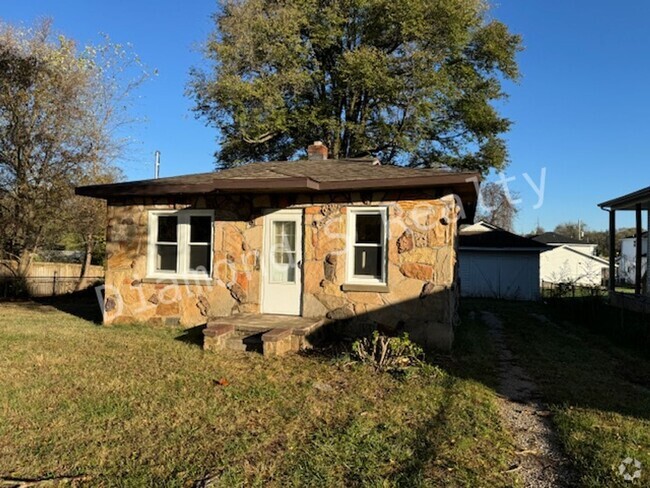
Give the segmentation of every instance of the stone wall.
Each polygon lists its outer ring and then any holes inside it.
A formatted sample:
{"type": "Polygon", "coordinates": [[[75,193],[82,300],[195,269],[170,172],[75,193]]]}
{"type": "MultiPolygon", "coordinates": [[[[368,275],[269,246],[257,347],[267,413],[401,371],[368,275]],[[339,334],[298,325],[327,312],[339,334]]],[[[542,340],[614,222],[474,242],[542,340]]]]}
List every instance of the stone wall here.
{"type": "Polygon", "coordinates": [[[243,265],[235,262],[234,256],[241,258],[242,252],[230,256],[227,250],[236,245],[236,237],[248,225],[225,207],[215,212],[215,220],[220,217],[224,224],[215,228],[214,266],[222,271],[229,286],[218,286],[212,283],[147,280],[147,255],[148,211],[190,208],[204,209],[209,208],[206,199],[200,198],[193,201],[178,203],[162,200],[155,200],[108,202],[107,254],[104,323],[111,324],[144,322],[155,325],[180,325],[188,327],[204,323],[210,315],[229,314],[238,307],[246,304],[243,288],[238,283],[239,276],[238,269],[243,269],[243,265]],[[222,238],[226,233],[231,237],[227,239],[222,238]],[[227,267],[220,260],[230,263],[227,267]]]}
{"type": "Polygon", "coordinates": [[[351,332],[369,324],[393,331],[407,331],[413,339],[425,345],[449,348],[452,342],[457,303],[456,270],[456,203],[451,195],[442,197],[432,190],[427,192],[385,192],[320,195],[232,195],[171,201],[163,199],[132,199],[109,202],[108,214],[105,324],[143,322],[162,325],[177,324],[186,327],[204,323],[210,317],[226,316],[241,312],[260,312],[260,258],[262,250],[264,211],[275,208],[304,208],[303,316],[326,317],[343,325],[343,329],[351,332]],[[210,284],[151,281],[146,279],[146,255],[148,211],[156,209],[180,209],[184,208],[215,209],[213,280],[210,284]],[[389,224],[387,291],[350,291],[345,288],[345,260],[346,208],[352,205],[381,205],[387,207],[389,224]]]}
{"type": "Polygon", "coordinates": [[[387,291],[375,291],[369,288],[361,291],[345,291],[345,238],[347,202],[310,206],[305,209],[305,230],[303,316],[316,317],[326,316],[333,320],[350,320],[351,330],[358,330],[368,323],[393,332],[406,331],[413,340],[425,345],[449,348],[453,339],[453,325],[456,319],[457,296],[456,277],[456,209],[453,197],[437,198],[426,195],[397,195],[389,194],[373,194],[373,199],[352,204],[383,205],[388,207],[389,234],[388,245],[387,291]]]}

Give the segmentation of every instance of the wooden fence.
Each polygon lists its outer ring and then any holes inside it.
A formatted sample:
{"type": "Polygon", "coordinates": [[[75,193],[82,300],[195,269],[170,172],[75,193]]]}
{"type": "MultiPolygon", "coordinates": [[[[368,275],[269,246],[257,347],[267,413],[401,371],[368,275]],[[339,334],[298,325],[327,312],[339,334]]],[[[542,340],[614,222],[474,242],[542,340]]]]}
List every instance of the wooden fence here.
{"type": "MultiPolygon", "coordinates": [[[[61,263],[39,262],[32,263],[27,276],[23,277],[16,276],[17,265],[16,261],[0,260],[0,296],[5,297],[26,294],[30,296],[37,297],[60,295],[73,292],[79,284],[82,265],[74,263],[61,263]]],[[[104,279],[104,266],[91,265],[87,271],[84,285],[85,289],[96,282],[104,279]]]]}

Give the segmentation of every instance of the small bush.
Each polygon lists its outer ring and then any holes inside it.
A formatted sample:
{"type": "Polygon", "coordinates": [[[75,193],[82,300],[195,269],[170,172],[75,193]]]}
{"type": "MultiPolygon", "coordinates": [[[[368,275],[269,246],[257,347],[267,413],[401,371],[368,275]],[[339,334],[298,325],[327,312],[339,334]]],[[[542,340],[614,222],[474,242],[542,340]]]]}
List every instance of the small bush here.
{"type": "Polygon", "coordinates": [[[0,298],[25,298],[29,296],[29,291],[27,281],[23,276],[4,276],[0,278],[0,298]]]}
{"type": "Polygon", "coordinates": [[[381,334],[375,330],[371,336],[355,341],[352,346],[353,357],[360,362],[365,363],[372,364],[375,369],[379,371],[398,372],[403,372],[413,367],[421,365],[424,356],[424,352],[421,347],[411,341],[406,333],[398,337],[391,337],[381,334]]]}

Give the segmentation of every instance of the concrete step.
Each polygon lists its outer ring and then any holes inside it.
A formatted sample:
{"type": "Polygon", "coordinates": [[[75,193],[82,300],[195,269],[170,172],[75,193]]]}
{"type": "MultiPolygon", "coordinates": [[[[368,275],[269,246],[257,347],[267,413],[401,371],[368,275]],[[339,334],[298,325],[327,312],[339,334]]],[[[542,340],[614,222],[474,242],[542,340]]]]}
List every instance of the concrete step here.
{"type": "Polygon", "coordinates": [[[246,351],[246,346],[241,338],[234,337],[229,339],[225,342],[225,347],[230,350],[243,352],[246,351]]]}
{"type": "Polygon", "coordinates": [[[231,350],[243,352],[257,352],[262,353],[263,345],[261,337],[262,333],[255,333],[236,331],[234,335],[229,338],[225,341],[225,347],[231,350]]]}
{"type": "Polygon", "coordinates": [[[217,351],[223,349],[227,340],[234,335],[235,331],[234,326],[225,324],[210,324],[203,330],[204,338],[204,349],[207,350],[217,351]]]}
{"type": "Polygon", "coordinates": [[[263,353],[265,357],[282,356],[292,351],[293,347],[292,342],[292,330],[287,328],[274,328],[262,335],[263,347],[263,353]]]}
{"type": "Polygon", "coordinates": [[[248,333],[249,335],[256,334],[261,334],[266,332],[271,329],[268,327],[252,325],[236,324],[235,326],[235,332],[244,334],[248,333]]]}

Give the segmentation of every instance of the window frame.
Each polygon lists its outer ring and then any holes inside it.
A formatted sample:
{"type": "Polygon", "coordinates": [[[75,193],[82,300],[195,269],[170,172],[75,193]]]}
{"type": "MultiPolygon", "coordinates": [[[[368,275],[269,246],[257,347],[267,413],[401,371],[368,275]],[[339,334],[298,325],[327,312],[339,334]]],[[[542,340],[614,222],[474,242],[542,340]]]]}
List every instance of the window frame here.
{"type": "Polygon", "coordinates": [[[189,209],[185,210],[149,210],[148,215],[147,265],[146,279],[178,279],[196,281],[211,281],[213,269],[214,241],[214,211],[206,209],[189,209]],[[158,242],[158,216],[177,216],[177,235],[176,272],[156,271],[156,250],[158,242]],[[193,271],[189,269],[191,246],[201,243],[191,244],[191,217],[210,217],[209,268],[206,273],[193,271]]]}
{"type": "MultiPolygon", "coordinates": [[[[387,280],[388,237],[388,216],[387,207],[383,206],[355,206],[353,207],[347,207],[346,244],[346,284],[355,285],[387,285],[387,280]],[[354,274],[355,264],[355,250],[357,246],[356,237],[356,223],[358,215],[379,215],[381,218],[381,243],[375,246],[382,248],[381,265],[381,278],[359,276],[354,274]]],[[[358,245],[364,247],[375,247],[368,243],[359,243],[358,245]]]]}

